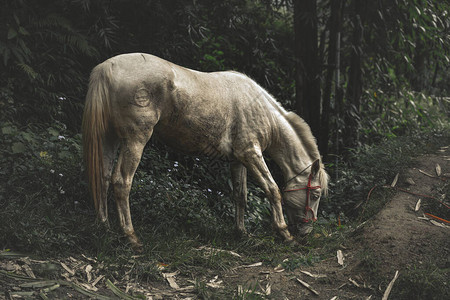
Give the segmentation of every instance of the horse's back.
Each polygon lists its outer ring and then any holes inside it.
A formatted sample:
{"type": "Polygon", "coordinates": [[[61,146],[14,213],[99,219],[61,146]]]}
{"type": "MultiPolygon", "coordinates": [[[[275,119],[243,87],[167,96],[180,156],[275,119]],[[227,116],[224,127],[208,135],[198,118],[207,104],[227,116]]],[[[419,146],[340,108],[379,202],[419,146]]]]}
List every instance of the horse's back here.
{"type": "MultiPolygon", "coordinates": [[[[243,74],[231,71],[206,73],[188,69],[149,54],[134,53],[116,56],[102,63],[100,67],[111,71],[111,87],[115,96],[113,100],[116,107],[116,128],[130,127],[129,122],[139,122],[144,129],[155,122],[154,133],[167,143],[186,152],[199,152],[216,156],[230,156],[234,149],[258,143],[263,149],[269,144],[274,123],[273,114],[279,108],[269,94],[252,80],[243,74]],[[152,122],[146,122],[147,117],[152,122]]],[[[137,131],[136,125],[132,125],[131,131],[137,131]]]]}

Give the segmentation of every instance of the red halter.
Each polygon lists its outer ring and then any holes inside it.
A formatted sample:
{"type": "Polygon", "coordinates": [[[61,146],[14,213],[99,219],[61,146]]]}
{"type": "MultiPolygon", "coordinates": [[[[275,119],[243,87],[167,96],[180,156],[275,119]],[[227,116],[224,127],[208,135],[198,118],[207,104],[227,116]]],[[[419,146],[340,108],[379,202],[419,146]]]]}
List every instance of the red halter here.
{"type": "Polygon", "coordinates": [[[314,212],[310,206],[309,207],[310,199],[310,191],[313,190],[321,188],[321,186],[311,186],[312,174],[310,174],[308,179],[308,183],[306,187],[302,188],[288,190],[284,190],[284,192],[290,192],[302,190],[306,190],[307,200],[306,198],[305,213],[305,218],[302,219],[302,221],[306,223],[310,221],[312,219],[307,219],[308,214],[309,210],[311,212],[313,217],[312,220],[312,221],[316,221],[317,219],[314,212]]]}

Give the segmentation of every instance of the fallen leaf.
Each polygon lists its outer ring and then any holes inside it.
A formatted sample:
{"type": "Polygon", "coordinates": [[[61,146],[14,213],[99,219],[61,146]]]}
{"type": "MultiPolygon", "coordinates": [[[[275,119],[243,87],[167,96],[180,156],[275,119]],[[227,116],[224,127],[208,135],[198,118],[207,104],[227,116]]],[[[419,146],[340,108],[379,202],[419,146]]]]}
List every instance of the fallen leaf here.
{"type": "Polygon", "coordinates": [[[360,286],[356,281],[351,278],[347,279],[355,286],[359,288],[360,288],[360,286]]]}
{"type": "MultiPolygon", "coordinates": [[[[442,222],[444,222],[448,224],[450,224],[450,221],[447,220],[437,216],[433,215],[429,213],[424,213],[424,216],[433,218],[434,219],[438,220],[442,222]]],[[[442,224],[430,219],[430,221],[433,221],[437,223],[443,225],[447,227],[449,227],[443,224],[442,224]]],[[[435,224],[433,222],[431,223],[435,224]]]]}
{"type": "Polygon", "coordinates": [[[191,286],[193,285],[190,286],[182,287],[177,290],[177,292],[180,292],[191,293],[195,291],[195,286],[191,286]]]}
{"type": "Polygon", "coordinates": [[[242,267],[247,268],[262,266],[263,263],[262,262],[258,262],[253,264],[247,265],[242,266],[242,267]]]}
{"type": "Polygon", "coordinates": [[[179,274],[179,271],[175,271],[177,272],[169,273],[162,273],[163,277],[167,280],[171,288],[175,289],[179,289],[180,288],[176,282],[174,278],[175,276],[179,274]]]}
{"type": "Polygon", "coordinates": [[[88,257],[83,254],[81,254],[84,258],[92,262],[96,263],[97,261],[95,259],[91,258],[88,257]]]}
{"type": "Polygon", "coordinates": [[[421,199],[419,199],[416,204],[414,210],[416,212],[420,209],[421,203],[421,199]]]}
{"type": "Polygon", "coordinates": [[[7,262],[5,267],[6,271],[16,271],[21,269],[19,265],[11,262],[7,262]]]}
{"type": "Polygon", "coordinates": [[[319,296],[319,293],[315,290],[307,283],[297,278],[296,279],[297,281],[309,290],[314,294],[318,296],[319,296]]]}
{"type": "Polygon", "coordinates": [[[222,285],[223,281],[222,280],[218,280],[218,275],[216,275],[213,279],[209,280],[209,281],[206,285],[213,288],[220,288],[224,287],[222,285]]]}
{"type": "Polygon", "coordinates": [[[344,263],[344,256],[341,250],[337,250],[337,257],[338,263],[339,265],[343,265],[344,263]]]}
{"type": "Polygon", "coordinates": [[[301,270],[300,272],[311,277],[316,278],[323,278],[327,277],[327,275],[319,274],[313,274],[307,271],[305,271],[301,270]]]}
{"type": "Polygon", "coordinates": [[[344,287],[347,286],[347,283],[344,283],[342,284],[337,288],[340,289],[344,287]]]}
{"type": "Polygon", "coordinates": [[[407,178],[406,180],[406,184],[407,183],[410,185],[415,185],[416,184],[414,180],[411,178],[407,178]]]}
{"type": "Polygon", "coordinates": [[[419,172],[429,177],[434,178],[436,177],[420,169],[418,169],[419,172]]]}
{"type": "Polygon", "coordinates": [[[94,288],[96,284],[105,277],[105,275],[101,275],[99,276],[92,282],[92,286],[94,286],[94,288]]]}
{"type": "Polygon", "coordinates": [[[285,269],[280,265],[278,265],[278,266],[274,268],[274,272],[276,273],[280,273],[285,271],[285,269]]]}
{"type": "Polygon", "coordinates": [[[438,222],[434,220],[430,220],[431,223],[436,226],[444,228],[450,228],[450,226],[448,226],[439,222],[438,222]]]}
{"type": "Polygon", "coordinates": [[[391,187],[395,187],[397,183],[399,177],[399,173],[397,173],[394,179],[391,184],[391,187]]]}
{"type": "Polygon", "coordinates": [[[169,273],[162,273],[163,277],[165,278],[169,278],[174,277],[179,274],[179,271],[175,271],[177,272],[169,273]]]}
{"type": "Polygon", "coordinates": [[[28,264],[26,264],[22,266],[22,270],[23,268],[25,272],[29,277],[33,278],[37,278],[36,277],[31,268],[28,264]]]}
{"type": "Polygon", "coordinates": [[[90,272],[91,272],[93,268],[90,264],[86,266],[85,271],[87,276],[87,280],[89,283],[92,279],[92,276],[90,272]]]}
{"type": "Polygon", "coordinates": [[[242,296],[244,293],[242,285],[238,285],[237,288],[237,292],[238,296],[242,296]]]}
{"type": "Polygon", "coordinates": [[[269,296],[271,293],[271,284],[269,283],[266,284],[265,292],[264,292],[266,296],[269,296]]]}
{"type": "Polygon", "coordinates": [[[435,169],[436,173],[438,177],[441,176],[442,171],[440,165],[438,164],[436,164],[435,169]]]}
{"type": "Polygon", "coordinates": [[[98,288],[87,283],[77,283],[86,289],[90,291],[94,291],[94,292],[98,291],[98,288]]]}
{"type": "Polygon", "coordinates": [[[73,276],[75,275],[75,271],[74,271],[68,267],[65,263],[61,262],[60,261],[61,266],[72,276],[73,276]]]}

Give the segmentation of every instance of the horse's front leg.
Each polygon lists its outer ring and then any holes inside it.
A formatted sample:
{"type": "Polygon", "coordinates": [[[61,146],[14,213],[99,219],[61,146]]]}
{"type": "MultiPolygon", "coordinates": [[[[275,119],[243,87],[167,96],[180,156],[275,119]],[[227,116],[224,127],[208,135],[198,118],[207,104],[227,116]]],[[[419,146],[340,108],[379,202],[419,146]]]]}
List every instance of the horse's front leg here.
{"type": "Polygon", "coordinates": [[[237,161],[231,163],[230,167],[231,173],[232,185],[233,189],[232,196],[235,207],[235,221],[237,233],[241,236],[247,235],[244,223],[244,216],[247,203],[247,170],[243,164],[237,161]]]}
{"type": "Polygon", "coordinates": [[[131,218],[129,202],[129,195],[134,175],[140,161],[146,142],[141,142],[137,140],[129,139],[124,139],[121,144],[121,148],[113,177],[114,192],[117,208],[120,224],[123,230],[134,250],[138,251],[142,251],[142,244],[139,240],[134,230],[131,218]]]}
{"type": "Polygon", "coordinates": [[[291,242],[294,240],[288,229],[288,227],[285,221],[283,214],[281,202],[282,198],[280,191],[269,170],[264,160],[262,153],[259,149],[252,149],[254,148],[246,150],[242,155],[237,158],[244,164],[254,177],[264,191],[270,202],[272,214],[272,222],[275,228],[287,242],[291,242]]]}

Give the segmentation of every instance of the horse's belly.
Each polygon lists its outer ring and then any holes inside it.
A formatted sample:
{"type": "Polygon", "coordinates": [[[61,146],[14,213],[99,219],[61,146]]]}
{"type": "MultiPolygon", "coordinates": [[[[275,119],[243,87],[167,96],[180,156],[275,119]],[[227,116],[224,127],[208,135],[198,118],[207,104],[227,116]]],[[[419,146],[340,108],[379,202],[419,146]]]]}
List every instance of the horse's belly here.
{"type": "Polygon", "coordinates": [[[190,128],[189,126],[181,127],[170,127],[158,124],[155,128],[155,136],[169,146],[177,150],[187,154],[200,155],[206,155],[215,158],[228,159],[231,155],[231,143],[222,135],[215,135],[211,132],[197,128],[190,128]]]}

